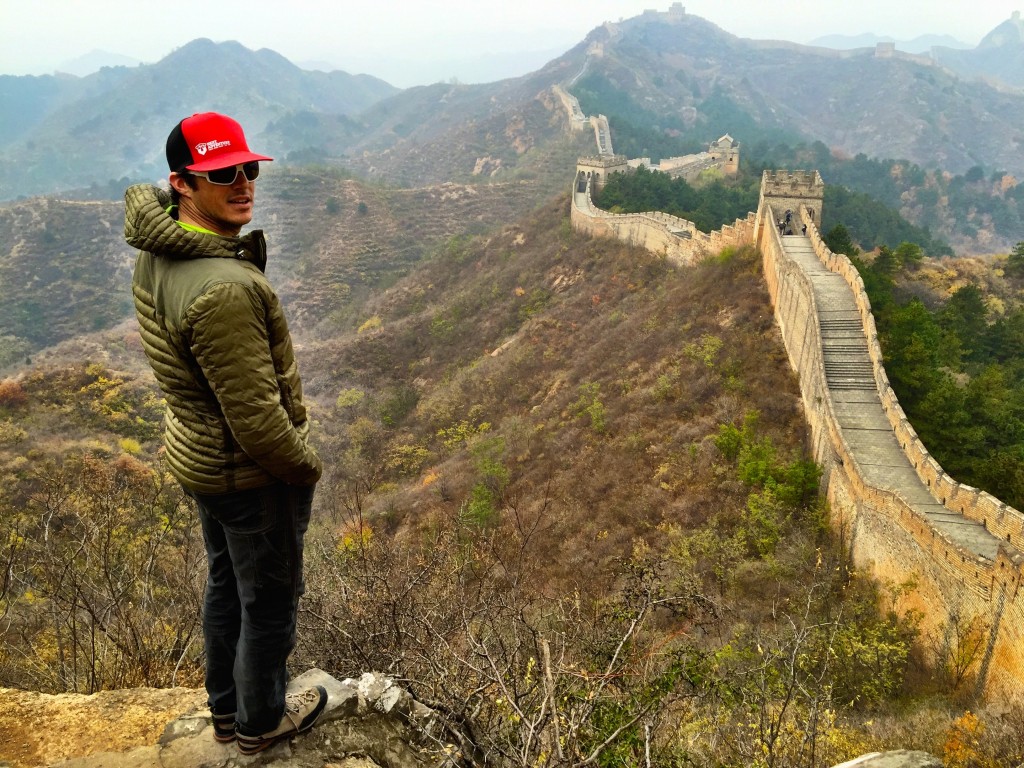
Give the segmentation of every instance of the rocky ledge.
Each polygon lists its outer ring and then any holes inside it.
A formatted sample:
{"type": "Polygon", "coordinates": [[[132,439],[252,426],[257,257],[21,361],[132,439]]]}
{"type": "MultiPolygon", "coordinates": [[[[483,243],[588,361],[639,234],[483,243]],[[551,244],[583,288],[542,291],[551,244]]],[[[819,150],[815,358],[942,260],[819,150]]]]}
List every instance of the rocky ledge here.
{"type": "MultiPolygon", "coordinates": [[[[88,696],[68,694],[55,696],[0,688],[0,768],[232,768],[236,766],[285,766],[299,768],[457,768],[482,764],[465,735],[452,729],[435,711],[414,699],[410,693],[385,676],[369,672],[357,679],[338,680],[315,668],[292,680],[288,689],[294,691],[321,684],[328,690],[329,702],[318,724],[310,731],[277,744],[256,756],[242,756],[233,743],[222,744],[215,741],[203,691],[192,689],[110,691],[88,696]]],[[[941,768],[941,761],[923,752],[900,751],[865,755],[835,768],[941,768]]]]}

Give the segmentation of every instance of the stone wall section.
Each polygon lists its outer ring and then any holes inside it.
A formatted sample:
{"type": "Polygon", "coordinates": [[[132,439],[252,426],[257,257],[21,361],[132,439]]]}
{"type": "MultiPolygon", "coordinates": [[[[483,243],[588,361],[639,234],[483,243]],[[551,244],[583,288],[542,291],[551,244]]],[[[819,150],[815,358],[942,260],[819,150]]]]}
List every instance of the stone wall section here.
{"type": "Polygon", "coordinates": [[[590,122],[583,112],[577,98],[572,95],[559,85],[551,87],[554,94],[568,114],[570,119],[570,127],[571,131],[575,132],[584,130],[590,122]]]}
{"type": "Polygon", "coordinates": [[[578,175],[574,188],[571,212],[571,224],[575,230],[595,236],[615,238],[658,254],[679,266],[694,264],[729,247],[737,247],[753,241],[755,214],[750,212],[747,217],[710,234],[699,231],[692,222],[661,212],[614,214],[603,210],[594,205],[591,193],[591,179],[578,175]]]}
{"type": "Polygon", "coordinates": [[[1024,566],[1024,515],[991,496],[953,480],[929,454],[909,423],[887,379],[870,304],[862,280],[847,257],[831,253],[818,233],[824,185],[818,172],[765,172],[757,213],[709,235],[699,232],[692,223],[663,213],[611,214],[594,206],[588,177],[578,171],[572,197],[571,220],[575,230],[597,236],[612,237],[650,250],[679,265],[692,265],[727,248],[755,244],[763,255],[764,275],[792,366],[799,376],[811,451],[822,470],[822,491],[829,503],[835,527],[846,540],[856,566],[897,590],[900,611],[916,611],[922,618],[922,630],[931,640],[940,641],[958,622],[981,621],[987,644],[977,665],[979,694],[1024,700],[1024,596],[1020,592],[1024,566]],[[879,474],[862,448],[854,448],[843,428],[828,380],[821,321],[833,308],[819,306],[808,270],[788,255],[783,240],[810,245],[822,271],[840,276],[851,294],[860,328],[853,333],[866,345],[870,366],[867,385],[877,414],[879,400],[884,414],[877,417],[894,453],[906,459],[909,484],[888,490],[865,479],[879,474]],[[806,225],[806,237],[782,237],[776,223],[789,209],[794,233],[806,225]]]}
{"type": "MultiPolygon", "coordinates": [[[[778,220],[774,201],[762,199],[758,218],[759,245],[764,261],[764,274],[791,362],[799,375],[805,412],[811,431],[811,449],[823,470],[822,485],[837,528],[848,541],[855,564],[891,586],[914,584],[900,599],[899,609],[920,612],[923,632],[938,639],[959,621],[981,620],[987,633],[987,646],[977,668],[979,693],[1018,699],[1024,698],[1024,596],[1019,595],[1024,559],[1018,549],[1024,531],[1024,515],[992,497],[957,482],[944,473],[917,438],[887,380],[870,305],[859,274],[847,257],[830,252],[816,228],[821,212],[808,205],[793,209],[807,225],[807,236],[822,267],[842,277],[853,294],[861,320],[882,407],[899,444],[919,478],[940,505],[987,530],[1001,541],[991,557],[980,554],[950,535],[951,526],[933,524],[940,517],[947,523],[954,515],[926,515],[900,493],[883,490],[866,482],[864,471],[841,428],[823,364],[819,313],[807,273],[787,256],[780,233],[771,223],[778,220]]],[[[798,202],[791,197],[781,198],[786,207],[798,202]]]]}
{"type": "Polygon", "coordinates": [[[597,115],[590,118],[595,134],[595,138],[600,156],[614,156],[610,127],[606,116],[602,115],[597,115]]]}

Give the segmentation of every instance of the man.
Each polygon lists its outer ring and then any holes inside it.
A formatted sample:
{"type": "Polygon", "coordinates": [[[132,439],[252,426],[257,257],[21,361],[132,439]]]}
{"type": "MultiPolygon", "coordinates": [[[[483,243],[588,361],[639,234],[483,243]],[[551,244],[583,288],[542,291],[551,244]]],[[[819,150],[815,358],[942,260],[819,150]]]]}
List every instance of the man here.
{"type": "Polygon", "coordinates": [[[239,123],[216,112],[185,117],[170,133],[166,145],[171,193],[150,185],[135,185],[126,190],[126,241],[140,250],[133,278],[134,300],[144,348],[167,402],[164,441],[169,468],[197,505],[209,562],[203,616],[208,700],[217,741],[237,740],[240,752],[249,755],[311,727],[327,705],[327,693],[321,686],[286,696],[286,661],[295,643],[297,603],[303,590],[302,551],[315,485],[322,472],[320,459],[306,441],[309,427],[291,340],[281,305],[265,276],[266,248],[261,230],[239,236],[242,227],[251,221],[259,163],[273,159],[250,151],[239,123]]]}

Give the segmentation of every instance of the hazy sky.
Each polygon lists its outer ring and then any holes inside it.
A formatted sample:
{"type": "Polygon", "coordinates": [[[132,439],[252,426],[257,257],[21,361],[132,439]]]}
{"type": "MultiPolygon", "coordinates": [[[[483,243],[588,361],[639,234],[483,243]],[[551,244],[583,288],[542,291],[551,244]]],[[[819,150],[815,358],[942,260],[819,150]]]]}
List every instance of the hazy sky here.
{"type": "MultiPolygon", "coordinates": [[[[649,8],[668,10],[670,0],[517,0],[513,2],[475,0],[195,0],[0,0],[0,74],[44,74],[96,49],[152,63],[198,36],[218,41],[235,40],[252,49],[271,48],[297,63],[321,61],[353,73],[367,72],[402,88],[455,77],[466,83],[497,79],[492,73],[504,68],[503,77],[524,74],[572,47],[603,21],[632,17],[649,8]],[[483,64],[482,56],[491,56],[493,67],[483,64]]],[[[869,32],[902,40],[925,34],[947,34],[972,45],[1017,9],[1024,9],[1022,0],[775,0],[684,0],[687,12],[708,19],[732,34],[748,38],[789,40],[802,43],[827,34],[854,35],[869,32]]]]}

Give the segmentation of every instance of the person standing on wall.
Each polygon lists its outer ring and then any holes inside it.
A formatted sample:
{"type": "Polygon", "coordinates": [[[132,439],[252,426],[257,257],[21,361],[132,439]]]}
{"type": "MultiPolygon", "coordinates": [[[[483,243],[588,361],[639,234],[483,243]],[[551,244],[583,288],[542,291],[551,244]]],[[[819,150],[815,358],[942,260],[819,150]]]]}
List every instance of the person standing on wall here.
{"type": "Polygon", "coordinates": [[[280,740],[311,728],[327,705],[327,692],[320,686],[286,696],[286,661],[295,643],[298,600],[303,591],[302,552],[316,484],[322,473],[322,463],[308,441],[309,425],[291,338],[279,300],[264,274],[267,247],[260,229],[240,236],[241,228],[251,222],[260,163],[273,159],[250,151],[239,122],[211,111],[182,119],[171,131],[166,143],[170,192],[142,183],[126,190],[125,238],[139,252],[133,277],[134,302],[144,348],[167,402],[164,441],[169,469],[197,504],[209,562],[203,614],[207,694],[217,741],[236,740],[243,755],[259,752],[280,740]]]}

